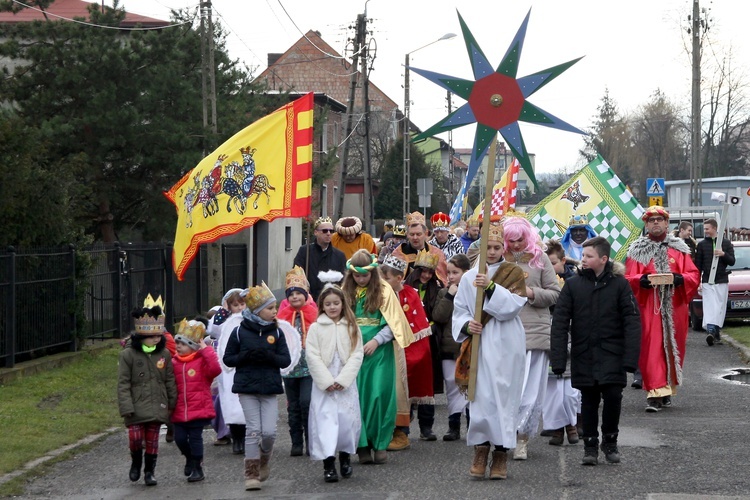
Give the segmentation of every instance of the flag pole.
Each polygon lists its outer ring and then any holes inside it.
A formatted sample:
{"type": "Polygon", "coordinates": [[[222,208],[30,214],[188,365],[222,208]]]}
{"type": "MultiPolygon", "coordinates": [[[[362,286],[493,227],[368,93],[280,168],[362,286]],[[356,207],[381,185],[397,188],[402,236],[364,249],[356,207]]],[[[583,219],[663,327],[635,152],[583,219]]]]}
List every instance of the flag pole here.
{"type": "MultiPolygon", "coordinates": [[[[491,143],[488,155],[483,212],[483,221],[480,239],[480,250],[478,268],[479,273],[485,272],[488,240],[491,211],[492,192],[494,184],[494,174],[496,158],[497,142],[497,137],[495,133],[491,143]]],[[[481,339],[481,335],[474,335],[472,340],[470,364],[468,394],[468,401],[474,401],[478,366],[478,353],[481,339]]],[[[484,299],[484,289],[478,287],[477,290],[474,319],[479,322],[482,316],[484,299]]]]}

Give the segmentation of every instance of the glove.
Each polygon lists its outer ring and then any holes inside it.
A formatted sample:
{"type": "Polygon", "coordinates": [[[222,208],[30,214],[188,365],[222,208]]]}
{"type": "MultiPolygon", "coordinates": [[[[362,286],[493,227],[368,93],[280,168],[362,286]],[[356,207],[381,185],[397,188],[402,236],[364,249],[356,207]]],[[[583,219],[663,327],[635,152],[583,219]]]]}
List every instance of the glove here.
{"type": "Polygon", "coordinates": [[[678,273],[674,273],[674,275],[673,282],[675,287],[682,286],[684,285],[684,279],[683,275],[678,273]]]}
{"type": "Polygon", "coordinates": [[[635,372],[637,369],[637,367],[629,366],[624,366],[623,369],[628,373],[635,373],[635,372]]]}
{"type": "Polygon", "coordinates": [[[554,369],[552,370],[553,372],[557,377],[558,378],[563,378],[563,375],[565,371],[565,368],[561,369],[554,369]]]}
{"type": "Polygon", "coordinates": [[[653,288],[647,274],[643,274],[640,279],[640,287],[642,288],[649,289],[653,288]]]}

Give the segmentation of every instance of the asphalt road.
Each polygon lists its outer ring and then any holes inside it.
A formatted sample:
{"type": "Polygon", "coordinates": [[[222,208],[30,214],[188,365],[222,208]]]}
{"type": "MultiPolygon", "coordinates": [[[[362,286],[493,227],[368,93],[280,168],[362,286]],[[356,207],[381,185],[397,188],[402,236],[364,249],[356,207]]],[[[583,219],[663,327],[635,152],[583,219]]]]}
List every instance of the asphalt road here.
{"type": "MultiPolygon", "coordinates": [[[[359,466],[354,458],[354,477],[334,484],[323,483],[322,464],[305,457],[291,458],[284,399],[280,398],[279,438],[271,464],[271,476],[260,492],[244,492],[242,456],[231,455],[231,447],[212,446],[213,431],[206,431],[205,482],[188,484],[181,472],[184,462],[175,446],[161,441],[157,471],[158,487],[128,481],[129,458],[126,430],[115,432],[88,450],[54,466],[47,475],[30,480],[23,498],[131,499],[136,498],[223,499],[252,497],[309,499],[354,497],[363,499],[488,498],[579,499],[645,499],[750,498],[750,386],[721,378],[734,368],[747,367],[738,350],[727,344],[707,347],[702,333],[690,332],[684,372],[684,386],[674,399],[674,406],[655,414],[644,413],[645,392],[627,387],[624,393],[620,438],[621,465],[606,465],[601,455],[598,467],[582,467],[583,443],[554,447],[547,444],[548,438],[536,437],[530,441],[528,461],[510,461],[507,481],[474,480],[467,475],[474,452],[463,442],[419,442],[416,421],[412,426],[412,448],[407,451],[388,453],[388,464],[359,466]]],[[[447,430],[447,415],[444,396],[437,399],[435,432],[440,436],[447,430]]]]}

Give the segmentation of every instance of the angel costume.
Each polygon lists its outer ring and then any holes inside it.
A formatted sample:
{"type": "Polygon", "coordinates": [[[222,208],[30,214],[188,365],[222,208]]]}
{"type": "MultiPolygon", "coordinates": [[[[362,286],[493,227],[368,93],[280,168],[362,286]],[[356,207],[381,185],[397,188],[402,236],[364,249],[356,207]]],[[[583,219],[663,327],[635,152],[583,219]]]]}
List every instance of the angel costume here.
{"type": "MultiPolygon", "coordinates": [[[[518,412],[521,399],[525,368],[526,338],[524,328],[518,315],[526,302],[524,298],[497,284],[489,297],[485,296],[483,310],[489,317],[480,335],[473,339],[480,341],[475,399],[470,404],[471,418],[467,435],[467,445],[479,445],[489,442],[496,446],[515,449],[518,412]]],[[[463,329],[468,321],[474,319],[476,296],[476,289],[473,283],[477,275],[477,269],[473,268],[462,276],[454,302],[454,310],[452,320],[452,331],[455,341],[462,342],[469,337],[463,329]]],[[[494,276],[502,264],[509,265],[501,262],[489,265],[488,276],[494,276]]]]}
{"type": "Polygon", "coordinates": [[[364,358],[362,338],[359,334],[357,345],[352,347],[349,332],[349,325],[344,317],[336,324],[326,314],[320,314],[317,322],[310,326],[307,337],[306,348],[308,368],[313,379],[309,417],[310,453],[312,459],[321,460],[333,456],[338,452],[355,453],[360,436],[361,422],[359,399],[356,378],[364,358]],[[344,390],[325,391],[335,383],[343,386],[344,390]]]}

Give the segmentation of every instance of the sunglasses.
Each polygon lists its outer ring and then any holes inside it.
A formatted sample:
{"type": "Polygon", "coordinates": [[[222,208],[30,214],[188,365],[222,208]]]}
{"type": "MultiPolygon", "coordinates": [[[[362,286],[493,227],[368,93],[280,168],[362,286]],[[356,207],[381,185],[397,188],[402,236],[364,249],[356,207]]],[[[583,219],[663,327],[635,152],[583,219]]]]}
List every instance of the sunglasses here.
{"type": "Polygon", "coordinates": [[[321,231],[319,232],[329,234],[334,232],[334,229],[319,229],[316,231],[321,231]]]}

